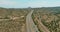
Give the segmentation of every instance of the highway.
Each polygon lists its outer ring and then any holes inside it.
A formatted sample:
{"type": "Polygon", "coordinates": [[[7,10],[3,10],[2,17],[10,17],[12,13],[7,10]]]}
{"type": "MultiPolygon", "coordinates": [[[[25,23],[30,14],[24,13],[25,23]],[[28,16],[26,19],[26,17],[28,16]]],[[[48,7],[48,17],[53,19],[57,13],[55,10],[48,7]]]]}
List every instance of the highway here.
{"type": "Polygon", "coordinates": [[[31,16],[34,10],[30,10],[32,11],[26,16],[26,32],[39,32],[37,27],[34,23],[31,16]]]}
{"type": "MultiPolygon", "coordinates": [[[[31,16],[34,10],[32,10],[26,17],[26,32],[40,32],[37,27],[34,23],[31,16]]],[[[39,22],[39,26],[42,31],[45,32],[50,32],[48,28],[42,24],[44,23],[41,22],[41,18],[40,20],[37,19],[38,23],[39,22]]]]}

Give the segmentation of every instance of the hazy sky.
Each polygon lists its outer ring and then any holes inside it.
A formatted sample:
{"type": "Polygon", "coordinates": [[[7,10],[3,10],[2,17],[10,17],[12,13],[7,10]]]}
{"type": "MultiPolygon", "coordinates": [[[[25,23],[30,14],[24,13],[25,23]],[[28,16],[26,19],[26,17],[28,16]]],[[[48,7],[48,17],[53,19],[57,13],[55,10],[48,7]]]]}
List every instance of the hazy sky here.
{"type": "Polygon", "coordinates": [[[11,8],[20,8],[33,7],[49,7],[60,6],[60,0],[0,0],[0,7],[4,7],[11,8]]]}

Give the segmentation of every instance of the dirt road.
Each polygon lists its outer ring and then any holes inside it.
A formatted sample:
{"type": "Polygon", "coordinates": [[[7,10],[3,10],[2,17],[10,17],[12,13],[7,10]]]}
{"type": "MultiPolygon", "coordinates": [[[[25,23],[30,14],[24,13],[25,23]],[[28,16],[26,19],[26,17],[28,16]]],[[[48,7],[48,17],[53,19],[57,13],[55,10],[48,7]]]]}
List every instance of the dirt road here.
{"type": "Polygon", "coordinates": [[[50,32],[48,28],[42,24],[44,23],[40,22],[42,21],[37,19],[39,25],[37,26],[40,27],[41,31],[46,32],[50,32]]]}

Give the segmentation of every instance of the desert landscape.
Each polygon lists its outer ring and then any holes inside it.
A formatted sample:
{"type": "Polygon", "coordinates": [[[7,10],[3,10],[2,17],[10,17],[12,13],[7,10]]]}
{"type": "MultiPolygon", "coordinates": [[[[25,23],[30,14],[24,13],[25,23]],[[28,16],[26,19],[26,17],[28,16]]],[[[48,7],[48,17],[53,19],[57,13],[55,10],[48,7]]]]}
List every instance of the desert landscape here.
{"type": "Polygon", "coordinates": [[[21,9],[17,8],[19,9],[15,8],[7,8],[9,9],[5,8],[0,8],[0,32],[26,32],[26,16],[29,12],[28,9],[25,8],[21,9]]]}
{"type": "Polygon", "coordinates": [[[39,31],[43,32],[49,30],[47,31],[54,32],[60,32],[60,15],[59,17],[60,13],[60,7],[45,7],[41,8],[34,8],[35,10],[32,15],[32,17],[34,21],[35,25],[37,25],[39,31]],[[43,28],[43,26],[44,26],[44,27],[43,28]]]}
{"type": "Polygon", "coordinates": [[[0,32],[60,32],[60,7],[43,7],[41,8],[0,8],[0,32]]]}

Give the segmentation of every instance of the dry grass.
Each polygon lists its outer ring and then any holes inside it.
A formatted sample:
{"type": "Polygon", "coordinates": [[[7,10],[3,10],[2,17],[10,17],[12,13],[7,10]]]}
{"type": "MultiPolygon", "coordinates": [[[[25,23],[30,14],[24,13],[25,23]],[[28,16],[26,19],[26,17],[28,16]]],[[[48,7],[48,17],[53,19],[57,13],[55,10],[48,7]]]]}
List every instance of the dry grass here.
{"type": "Polygon", "coordinates": [[[0,32],[26,32],[26,24],[25,26],[26,20],[25,22],[26,18],[25,20],[27,14],[30,12],[26,9],[0,9],[0,32]],[[23,16],[23,17],[22,18],[22,16],[23,16]]]}
{"type": "MultiPolygon", "coordinates": [[[[35,23],[37,21],[36,18],[39,20],[41,20],[42,23],[52,32],[60,32],[60,27],[59,29],[60,25],[59,22],[60,24],[60,10],[59,12],[60,8],[56,7],[53,8],[53,7],[49,8],[43,8],[35,9],[35,10],[32,16],[35,18],[33,18],[35,23]]],[[[38,27],[39,23],[38,25],[39,22],[37,24],[38,27]]],[[[39,27],[38,29],[40,29],[39,27]]]]}

